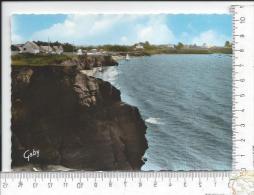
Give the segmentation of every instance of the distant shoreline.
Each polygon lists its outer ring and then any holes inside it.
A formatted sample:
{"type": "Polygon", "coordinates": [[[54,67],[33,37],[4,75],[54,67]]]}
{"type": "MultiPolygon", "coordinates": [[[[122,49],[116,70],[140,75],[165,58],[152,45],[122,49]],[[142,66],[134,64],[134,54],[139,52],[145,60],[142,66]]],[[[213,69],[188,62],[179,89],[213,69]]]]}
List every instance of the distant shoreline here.
{"type": "Polygon", "coordinates": [[[83,67],[80,69],[84,70],[88,70],[89,74],[94,74],[91,72],[92,68],[98,67],[109,66],[113,66],[118,65],[118,62],[126,59],[126,55],[128,54],[130,59],[135,58],[147,56],[160,55],[188,55],[186,54],[195,55],[215,55],[213,54],[222,55],[232,55],[232,53],[189,53],[185,52],[177,53],[154,53],[150,54],[144,53],[130,53],[116,52],[109,55],[100,55],[92,56],[78,55],[72,54],[72,55],[64,53],[60,55],[54,54],[22,54],[16,53],[11,55],[12,60],[11,63],[12,66],[74,66],[80,63],[86,66],[85,64],[88,63],[89,67],[83,67]]]}
{"type": "MultiPolygon", "coordinates": [[[[147,56],[162,55],[187,55],[185,54],[194,55],[212,55],[216,54],[217,55],[232,55],[232,53],[153,53],[155,54],[147,55],[131,55],[130,53],[130,57],[131,59],[134,58],[142,57],[147,56]]],[[[126,58],[126,56],[120,55],[112,55],[112,58],[117,61],[121,60],[125,60],[126,58]]]]}

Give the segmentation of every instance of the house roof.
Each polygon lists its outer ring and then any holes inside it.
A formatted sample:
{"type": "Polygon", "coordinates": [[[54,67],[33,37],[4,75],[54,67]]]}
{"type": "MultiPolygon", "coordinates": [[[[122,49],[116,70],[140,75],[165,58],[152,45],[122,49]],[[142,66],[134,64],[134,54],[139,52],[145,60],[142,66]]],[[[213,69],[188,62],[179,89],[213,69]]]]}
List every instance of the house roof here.
{"type": "Polygon", "coordinates": [[[40,46],[40,49],[42,50],[49,51],[47,50],[51,50],[53,49],[49,46],[40,46]]]}
{"type": "Polygon", "coordinates": [[[34,49],[39,49],[40,48],[36,43],[29,41],[28,41],[24,44],[23,48],[25,46],[29,46],[34,49]]]}
{"type": "Polygon", "coordinates": [[[60,46],[55,46],[57,45],[53,46],[52,46],[55,51],[63,50],[63,48],[60,44],[60,46]]]}

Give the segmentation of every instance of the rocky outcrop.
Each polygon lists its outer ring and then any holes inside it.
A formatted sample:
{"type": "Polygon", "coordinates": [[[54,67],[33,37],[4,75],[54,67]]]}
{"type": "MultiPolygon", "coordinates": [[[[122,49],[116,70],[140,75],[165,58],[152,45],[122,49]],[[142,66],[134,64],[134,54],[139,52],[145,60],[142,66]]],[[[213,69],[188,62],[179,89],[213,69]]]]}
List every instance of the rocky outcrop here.
{"type": "Polygon", "coordinates": [[[77,56],[74,58],[64,61],[59,65],[64,66],[77,66],[78,69],[86,70],[90,70],[95,67],[110,66],[117,66],[118,64],[118,62],[117,61],[113,59],[111,55],[96,55],[92,56],[84,55],[80,55],[82,56],[77,56]]]}
{"type": "Polygon", "coordinates": [[[139,170],[143,164],[142,157],[147,147],[147,142],[145,138],[146,127],[141,117],[137,108],[121,102],[120,91],[113,86],[108,82],[92,77],[86,75],[79,72],[77,66],[57,66],[35,67],[13,67],[12,68],[12,161],[12,168],[33,164],[41,167],[49,165],[60,165],[71,169],[94,170],[139,170]],[[39,155],[30,156],[29,160],[24,158],[24,152],[39,151],[39,155]]]}

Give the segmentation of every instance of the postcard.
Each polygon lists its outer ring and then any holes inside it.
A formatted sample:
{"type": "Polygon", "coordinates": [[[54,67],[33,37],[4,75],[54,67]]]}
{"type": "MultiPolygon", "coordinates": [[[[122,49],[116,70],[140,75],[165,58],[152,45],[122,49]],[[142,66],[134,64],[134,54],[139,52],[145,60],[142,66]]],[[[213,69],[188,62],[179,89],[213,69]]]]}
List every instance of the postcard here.
{"type": "Polygon", "coordinates": [[[231,14],[78,14],[12,14],[11,36],[12,40],[11,51],[11,105],[12,159],[11,166],[13,170],[46,171],[61,170],[108,171],[124,170],[131,171],[232,170],[232,19],[231,14]]]}

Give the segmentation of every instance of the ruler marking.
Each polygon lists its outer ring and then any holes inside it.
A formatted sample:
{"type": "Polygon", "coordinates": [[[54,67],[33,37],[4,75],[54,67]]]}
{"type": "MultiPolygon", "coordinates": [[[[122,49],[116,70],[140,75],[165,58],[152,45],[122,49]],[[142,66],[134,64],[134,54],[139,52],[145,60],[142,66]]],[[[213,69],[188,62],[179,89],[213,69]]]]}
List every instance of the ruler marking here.
{"type": "MultiPolygon", "coordinates": [[[[232,151],[233,161],[232,166],[234,170],[237,169],[246,168],[253,169],[253,165],[250,165],[249,161],[251,161],[249,153],[243,152],[251,143],[253,146],[253,140],[250,140],[247,136],[251,137],[250,132],[248,136],[248,130],[250,127],[246,126],[245,117],[253,115],[253,111],[249,107],[245,107],[244,101],[248,101],[252,96],[251,92],[251,88],[248,88],[249,84],[254,82],[252,78],[254,75],[253,69],[250,69],[250,62],[252,63],[254,61],[248,60],[248,56],[251,52],[250,51],[251,48],[253,53],[253,47],[248,46],[253,40],[254,35],[253,29],[251,35],[249,30],[245,27],[253,25],[252,19],[254,8],[253,6],[237,6],[235,5],[231,7],[233,30],[233,44],[232,48],[233,50],[232,59],[233,67],[232,76],[233,82],[232,99],[233,103],[232,110],[232,129],[233,131],[232,136],[233,144],[232,151]],[[251,77],[246,76],[246,72],[252,75],[251,77]],[[236,76],[236,74],[239,75],[241,76],[236,76]]],[[[252,157],[253,160],[253,154],[252,157]]]]}

